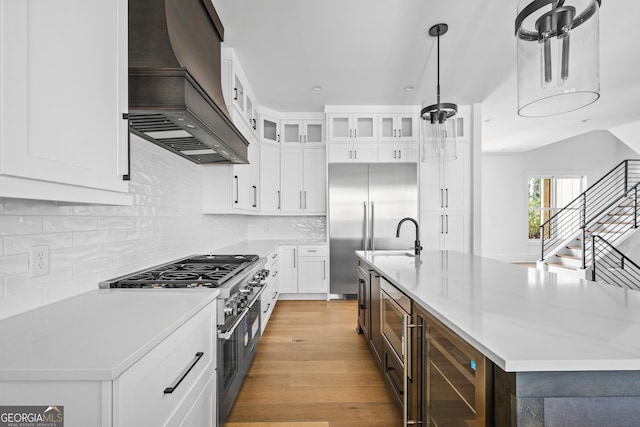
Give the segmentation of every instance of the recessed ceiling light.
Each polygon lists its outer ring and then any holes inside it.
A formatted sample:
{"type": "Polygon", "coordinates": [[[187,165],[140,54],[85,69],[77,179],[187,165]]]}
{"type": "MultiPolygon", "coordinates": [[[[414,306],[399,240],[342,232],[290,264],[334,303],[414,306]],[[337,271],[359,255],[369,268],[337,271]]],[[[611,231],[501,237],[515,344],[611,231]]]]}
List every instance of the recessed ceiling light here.
{"type": "Polygon", "coordinates": [[[410,85],[404,87],[404,91],[409,92],[415,90],[415,87],[410,85]]]}
{"type": "Polygon", "coordinates": [[[321,91],[323,89],[322,86],[318,85],[314,85],[313,87],[312,85],[312,90],[315,91],[321,91]]]}

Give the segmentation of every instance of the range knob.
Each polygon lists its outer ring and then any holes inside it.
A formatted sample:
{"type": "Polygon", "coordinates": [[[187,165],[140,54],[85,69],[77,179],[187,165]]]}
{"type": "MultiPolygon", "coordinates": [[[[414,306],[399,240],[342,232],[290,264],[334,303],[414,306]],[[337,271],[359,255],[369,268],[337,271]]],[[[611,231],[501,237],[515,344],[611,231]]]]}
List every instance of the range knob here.
{"type": "Polygon", "coordinates": [[[233,307],[229,306],[225,306],[224,308],[224,312],[225,316],[229,316],[234,314],[234,310],[233,307]]]}
{"type": "Polygon", "coordinates": [[[242,288],[238,291],[240,292],[240,296],[244,299],[246,299],[251,292],[252,291],[248,288],[242,288]]]}

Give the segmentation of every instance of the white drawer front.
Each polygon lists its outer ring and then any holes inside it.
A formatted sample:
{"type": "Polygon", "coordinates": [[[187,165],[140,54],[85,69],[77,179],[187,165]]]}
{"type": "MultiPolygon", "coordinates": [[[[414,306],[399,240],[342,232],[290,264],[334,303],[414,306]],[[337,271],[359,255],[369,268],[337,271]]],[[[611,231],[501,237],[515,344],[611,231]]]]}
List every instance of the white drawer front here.
{"type": "Polygon", "coordinates": [[[143,425],[156,426],[163,426],[176,410],[202,375],[211,376],[215,375],[216,343],[215,304],[210,304],[147,354],[118,378],[114,386],[114,400],[115,418],[119,421],[115,425],[122,427],[138,427],[143,425]],[[175,387],[172,393],[165,393],[166,388],[175,387]],[[202,356],[196,357],[199,352],[203,352],[202,356]]]}
{"type": "Polygon", "coordinates": [[[325,256],[327,251],[325,246],[313,246],[301,245],[297,247],[299,252],[298,255],[299,257],[310,256],[325,256]]]}

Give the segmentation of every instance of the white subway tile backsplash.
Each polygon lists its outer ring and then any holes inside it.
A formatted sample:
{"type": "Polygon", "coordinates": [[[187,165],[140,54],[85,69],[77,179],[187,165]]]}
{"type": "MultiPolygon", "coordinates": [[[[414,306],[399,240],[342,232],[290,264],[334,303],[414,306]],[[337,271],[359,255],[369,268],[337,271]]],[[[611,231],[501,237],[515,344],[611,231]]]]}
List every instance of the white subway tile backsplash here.
{"type": "Polygon", "coordinates": [[[118,266],[118,257],[114,256],[107,258],[102,258],[90,261],[82,262],[78,262],[73,265],[73,275],[74,279],[85,278],[88,276],[94,276],[99,277],[108,271],[116,270],[118,266]]]}
{"type": "Polygon", "coordinates": [[[132,135],[131,142],[132,179],[129,188],[134,197],[134,206],[64,205],[48,202],[0,198],[0,319],[97,288],[99,282],[193,254],[209,252],[248,239],[314,239],[321,240],[326,238],[326,221],[324,217],[270,217],[235,215],[202,215],[203,172],[199,166],[132,135]],[[28,248],[36,244],[47,244],[50,248],[50,274],[35,279],[28,276],[28,248]]]}
{"type": "Polygon", "coordinates": [[[19,274],[23,273],[27,273],[29,269],[28,261],[28,254],[22,254],[18,255],[4,256],[0,258],[0,278],[19,274]]]}
{"type": "Polygon", "coordinates": [[[38,234],[43,232],[43,218],[40,216],[0,216],[0,235],[9,236],[15,235],[38,234]]]}
{"type": "Polygon", "coordinates": [[[101,244],[115,242],[117,239],[117,231],[113,230],[102,230],[104,231],[99,231],[77,232],[73,233],[73,243],[75,247],[82,246],[99,245],[101,244]]]}
{"type": "Polygon", "coordinates": [[[55,266],[62,266],[71,265],[77,262],[87,261],[99,258],[101,255],[100,246],[96,245],[95,246],[75,247],[62,250],[54,250],[50,251],[50,265],[55,266]]]}
{"type": "Polygon", "coordinates": [[[7,255],[24,253],[28,253],[32,245],[47,245],[51,251],[59,249],[68,248],[72,247],[73,241],[71,233],[48,233],[44,234],[23,236],[9,236],[4,238],[4,253],[7,255]]]}
{"type": "Polygon", "coordinates": [[[58,217],[52,216],[54,217],[43,217],[43,231],[46,233],[55,233],[69,231],[82,231],[97,230],[100,217],[82,216],[68,216],[58,217]]]}
{"type": "Polygon", "coordinates": [[[43,201],[36,201],[19,199],[5,198],[4,201],[4,215],[70,215],[73,211],[73,207],[68,205],[61,205],[57,202],[43,201]]]}
{"type": "Polygon", "coordinates": [[[73,214],[79,216],[112,216],[117,215],[118,210],[118,206],[108,206],[86,205],[82,205],[78,206],[73,206],[73,214]]]}
{"type": "Polygon", "coordinates": [[[136,224],[136,218],[132,217],[102,217],[98,219],[98,229],[103,230],[128,229],[135,228],[136,224]]]}

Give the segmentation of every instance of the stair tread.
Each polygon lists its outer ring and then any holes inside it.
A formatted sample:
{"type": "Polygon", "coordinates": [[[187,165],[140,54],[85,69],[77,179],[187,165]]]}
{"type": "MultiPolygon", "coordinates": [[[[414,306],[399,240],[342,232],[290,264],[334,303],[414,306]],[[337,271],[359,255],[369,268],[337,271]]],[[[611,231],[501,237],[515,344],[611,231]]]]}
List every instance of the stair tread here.
{"type": "Polygon", "coordinates": [[[578,245],[570,245],[566,246],[567,249],[576,250],[580,250],[580,251],[582,250],[582,246],[578,245]]]}
{"type": "Polygon", "coordinates": [[[555,255],[560,258],[567,258],[575,260],[581,260],[581,258],[573,255],[567,254],[559,254],[559,253],[555,255]]]}
{"type": "Polygon", "coordinates": [[[559,263],[548,262],[547,264],[550,266],[558,267],[570,270],[578,270],[576,269],[578,268],[574,267],[559,263]]]}

